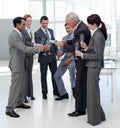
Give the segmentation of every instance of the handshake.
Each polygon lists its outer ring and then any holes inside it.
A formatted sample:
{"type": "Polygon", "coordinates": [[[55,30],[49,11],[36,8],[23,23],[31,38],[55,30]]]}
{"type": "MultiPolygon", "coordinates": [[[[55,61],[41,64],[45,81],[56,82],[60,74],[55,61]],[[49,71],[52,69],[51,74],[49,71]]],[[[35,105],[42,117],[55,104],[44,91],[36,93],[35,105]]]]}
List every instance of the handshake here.
{"type": "Polygon", "coordinates": [[[36,44],[36,45],[39,49],[41,51],[45,51],[50,50],[50,45],[46,44],[47,45],[40,44],[36,44]]]}

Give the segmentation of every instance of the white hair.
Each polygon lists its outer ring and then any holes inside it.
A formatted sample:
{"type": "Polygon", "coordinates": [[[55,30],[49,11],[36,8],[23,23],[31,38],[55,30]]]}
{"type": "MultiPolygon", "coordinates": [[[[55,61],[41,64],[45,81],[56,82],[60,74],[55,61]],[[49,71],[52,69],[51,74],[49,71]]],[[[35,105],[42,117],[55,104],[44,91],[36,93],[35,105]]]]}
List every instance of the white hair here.
{"type": "Polygon", "coordinates": [[[71,12],[67,14],[66,17],[67,19],[68,17],[71,21],[71,22],[75,21],[79,22],[77,21],[81,21],[80,20],[79,16],[75,13],[73,12],[71,12]]]}

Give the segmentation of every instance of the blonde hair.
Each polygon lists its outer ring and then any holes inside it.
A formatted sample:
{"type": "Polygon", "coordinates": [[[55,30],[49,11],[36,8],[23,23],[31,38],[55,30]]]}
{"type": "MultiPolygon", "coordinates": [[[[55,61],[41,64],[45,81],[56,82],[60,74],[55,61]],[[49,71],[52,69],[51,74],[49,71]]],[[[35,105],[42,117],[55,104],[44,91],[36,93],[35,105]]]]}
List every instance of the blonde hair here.
{"type": "Polygon", "coordinates": [[[29,14],[25,14],[27,15],[24,15],[23,19],[24,18],[26,21],[28,17],[32,18],[33,17],[29,14]]]}

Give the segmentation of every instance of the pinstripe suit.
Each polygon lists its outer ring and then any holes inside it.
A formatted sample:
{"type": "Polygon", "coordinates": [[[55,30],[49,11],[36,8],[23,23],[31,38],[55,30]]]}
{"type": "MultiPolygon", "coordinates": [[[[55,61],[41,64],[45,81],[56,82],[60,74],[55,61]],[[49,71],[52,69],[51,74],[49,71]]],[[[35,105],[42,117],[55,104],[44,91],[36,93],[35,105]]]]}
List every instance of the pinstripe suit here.
{"type": "MultiPolygon", "coordinates": [[[[40,64],[41,80],[42,95],[43,94],[47,95],[46,94],[48,93],[47,80],[47,72],[48,66],[49,66],[51,74],[52,80],[53,90],[53,94],[58,94],[58,91],[57,86],[55,81],[54,76],[55,73],[57,68],[56,53],[58,49],[56,45],[55,44],[51,44],[51,48],[50,49],[51,55],[47,55],[49,54],[45,55],[47,56],[43,55],[43,52],[40,53],[38,59],[38,61],[40,64]]],[[[41,43],[42,38],[46,39],[45,40],[45,42],[48,38],[47,36],[41,28],[41,27],[34,33],[35,37],[35,42],[37,43],[41,43]]],[[[54,33],[52,29],[48,28],[49,33],[51,37],[51,40],[55,40],[54,33]]]]}
{"type": "Polygon", "coordinates": [[[11,71],[11,82],[9,95],[8,104],[6,108],[6,112],[12,111],[17,105],[21,105],[23,102],[23,100],[25,96],[25,91],[24,93],[25,87],[25,53],[39,53],[39,51],[38,47],[29,47],[25,46],[24,41],[20,34],[14,29],[10,34],[9,39],[8,37],[9,49],[10,59],[9,63],[9,67],[11,71]]]}

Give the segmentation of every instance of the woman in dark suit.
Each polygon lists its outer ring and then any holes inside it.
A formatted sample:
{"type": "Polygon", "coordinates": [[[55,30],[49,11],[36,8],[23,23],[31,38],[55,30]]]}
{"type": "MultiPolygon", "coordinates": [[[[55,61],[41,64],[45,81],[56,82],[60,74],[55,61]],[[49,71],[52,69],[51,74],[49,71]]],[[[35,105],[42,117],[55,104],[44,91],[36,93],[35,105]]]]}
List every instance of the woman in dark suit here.
{"type": "Polygon", "coordinates": [[[92,35],[88,48],[84,42],[81,42],[81,46],[83,47],[86,52],[84,53],[81,52],[76,50],[75,52],[76,56],[80,56],[82,59],[86,60],[86,66],[88,67],[87,76],[87,102],[88,124],[89,122],[92,126],[100,124],[101,122],[106,120],[105,114],[101,105],[100,101],[100,97],[99,80],[101,78],[99,78],[101,70],[104,66],[104,55],[105,41],[107,38],[107,34],[105,25],[101,20],[100,16],[96,14],[91,14],[93,15],[88,16],[87,20],[88,24],[88,28],[92,30],[91,36],[92,35]]]}

